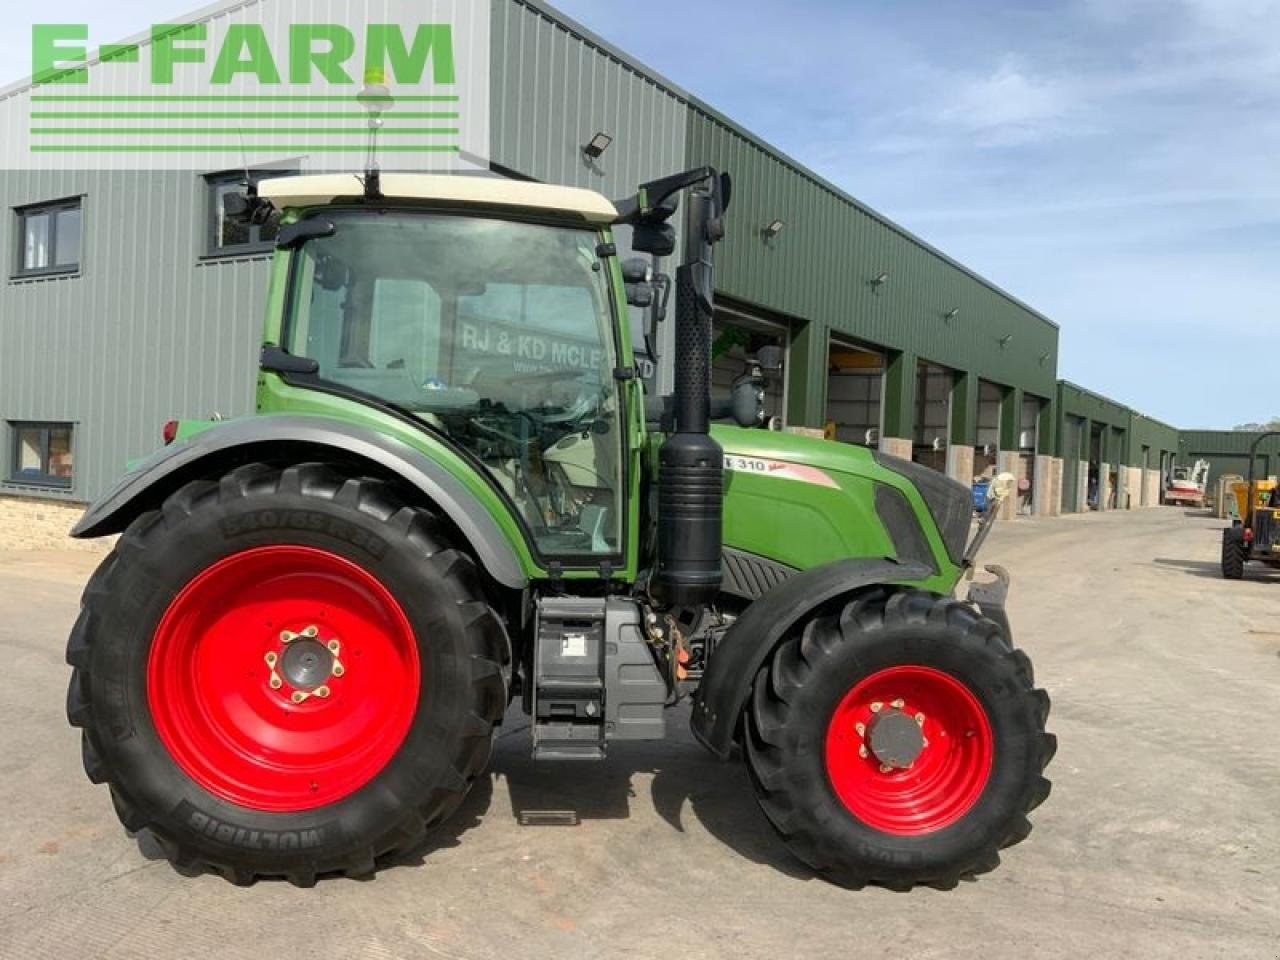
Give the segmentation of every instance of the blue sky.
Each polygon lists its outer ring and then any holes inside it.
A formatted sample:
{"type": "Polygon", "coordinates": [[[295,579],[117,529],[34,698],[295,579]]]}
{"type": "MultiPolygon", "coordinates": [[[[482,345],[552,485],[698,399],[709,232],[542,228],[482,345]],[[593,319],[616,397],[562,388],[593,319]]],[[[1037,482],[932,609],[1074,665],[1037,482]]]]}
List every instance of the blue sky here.
{"type": "MultiPolygon", "coordinates": [[[[1263,393],[1270,344],[1280,339],[1280,0],[1062,0],[1031,3],[829,0],[645,0],[559,0],[556,6],[788,153],[1053,318],[1062,328],[1060,374],[1179,426],[1227,427],[1280,413],[1280,399],[1263,393]]],[[[111,3],[55,0],[39,16],[90,23],[94,40],[115,40],[200,5],[162,0],[111,3]]],[[[26,63],[28,33],[11,21],[0,40],[0,62],[26,63]]]]}

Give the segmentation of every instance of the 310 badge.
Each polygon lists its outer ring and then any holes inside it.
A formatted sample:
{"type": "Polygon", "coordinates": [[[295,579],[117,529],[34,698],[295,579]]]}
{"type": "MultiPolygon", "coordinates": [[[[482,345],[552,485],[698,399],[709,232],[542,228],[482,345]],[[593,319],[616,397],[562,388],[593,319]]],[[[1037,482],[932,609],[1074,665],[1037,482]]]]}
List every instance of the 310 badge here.
{"type": "Polygon", "coordinates": [[[729,454],[724,455],[724,470],[791,480],[835,489],[839,486],[827,473],[815,467],[763,458],[729,454]]]}

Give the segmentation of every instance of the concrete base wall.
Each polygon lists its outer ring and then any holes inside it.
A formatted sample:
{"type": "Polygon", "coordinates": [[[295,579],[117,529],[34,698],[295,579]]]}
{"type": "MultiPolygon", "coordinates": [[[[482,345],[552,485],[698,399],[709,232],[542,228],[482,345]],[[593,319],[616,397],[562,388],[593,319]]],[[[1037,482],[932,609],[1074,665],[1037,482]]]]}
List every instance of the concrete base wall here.
{"type": "Polygon", "coordinates": [[[114,543],[115,537],[87,541],[71,539],[67,534],[84,512],[84,505],[21,497],[0,497],[0,551],[59,549],[71,549],[106,554],[114,543]]]}
{"type": "MultiPolygon", "coordinates": [[[[997,473],[1011,473],[1015,478],[1019,476],[1021,468],[1020,455],[1015,452],[1000,452],[997,459],[997,473]]],[[[1005,501],[1002,505],[998,517],[1002,520],[1012,520],[1018,515],[1018,505],[1021,497],[1021,493],[1015,483],[1015,490],[1005,501]]]]}
{"type": "Polygon", "coordinates": [[[1048,516],[1055,515],[1054,502],[1060,503],[1060,494],[1055,496],[1055,484],[1054,479],[1056,458],[1044,455],[1037,455],[1034,460],[1032,495],[1032,515],[1037,516],[1048,516]]]}
{"type": "Polygon", "coordinates": [[[950,445],[947,451],[947,475],[966,486],[970,486],[973,482],[974,460],[974,448],[966,445],[950,445]]]}
{"type": "Polygon", "coordinates": [[[1143,506],[1143,469],[1139,467],[1127,467],[1127,476],[1125,487],[1129,509],[1137,509],[1143,506]]]}
{"type": "Polygon", "coordinates": [[[1146,469],[1144,481],[1146,493],[1146,504],[1149,506],[1156,506],[1160,505],[1161,481],[1160,471],[1157,469],[1146,469]]]}
{"type": "Polygon", "coordinates": [[[1058,516],[1062,514],[1064,498],[1064,461],[1060,458],[1051,458],[1052,466],[1052,495],[1050,508],[1052,516],[1058,516]]]}
{"type": "Polygon", "coordinates": [[[1087,498],[1088,494],[1088,481],[1089,465],[1088,461],[1078,461],[1077,486],[1077,495],[1078,511],[1083,513],[1089,510],[1087,498]]]}
{"type": "Polygon", "coordinates": [[[1109,506],[1111,495],[1110,464],[1103,461],[1099,467],[1099,486],[1097,506],[1099,511],[1104,511],[1111,508],[1109,506]]]}
{"type": "Polygon", "coordinates": [[[911,439],[884,436],[880,441],[879,448],[880,452],[911,461],[913,445],[911,439]]]}

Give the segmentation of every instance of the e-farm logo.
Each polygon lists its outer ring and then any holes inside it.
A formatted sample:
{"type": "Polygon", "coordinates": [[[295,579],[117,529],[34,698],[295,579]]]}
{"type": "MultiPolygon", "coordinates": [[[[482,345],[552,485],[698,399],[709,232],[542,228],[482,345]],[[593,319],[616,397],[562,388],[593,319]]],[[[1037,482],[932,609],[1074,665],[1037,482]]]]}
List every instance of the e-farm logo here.
{"type": "Polygon", "coordinates": [[[23,94],[0,100],[0,128],[21,133],[0,151],[6,168],[222,169],[281,162],[317,170],[360,168],[373,148],[383,169],[432,170],[485,165],[488,144],[489,0],[385,0],[375,3],[332,4],[324,0],[251,0],[188,23],[157,25],[141,37],[92,49],[89,26],[75,23],[39,24],[32,29],[32,84],[23,94]],[[15,125],[12,114],[21,104],[27,114],[15,125]]]}

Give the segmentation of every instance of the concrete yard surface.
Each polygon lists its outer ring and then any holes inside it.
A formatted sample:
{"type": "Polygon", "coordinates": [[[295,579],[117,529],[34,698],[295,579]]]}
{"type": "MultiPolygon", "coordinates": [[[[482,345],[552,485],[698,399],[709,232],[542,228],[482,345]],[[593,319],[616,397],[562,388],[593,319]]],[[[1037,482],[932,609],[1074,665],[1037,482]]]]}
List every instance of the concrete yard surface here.
{"type": "Polygon", "coordinates": [[[0,703],[0,956],[18,958],[364,958],[851,957],[1278,958],[1280,948],[1280,575],[1252,567],[1245,582],[1224,582],[1217,572],[1220,522],[1179,508],[1017,521],[997,528],[983,556],[1012,572],[1011,623],[1054,702],[1049,728],[1059,736],[1052,797],[1034,814],[1031,838],[1006,852],[1000,869],[949,892],[847,891],[817,880],[787,854],[758,809],[741,762],[717,762],[692,741],[684,707],[671,711],[667,743],[616,747],[603,765],[532,765],[524,717],[509,713],[487,776],[421,859],[391,868],[370,881],[330,880],[309,891],[270,881],[242,890],[214,876],[182,877],[122,830],[104,788],[88,783],[81,770],[78,734],[65,724],[63,645],[94,557],[72,553],[0,553],[0,649],[5,665],[0,703]],[[577,825],[521,826],[523,812],[554,812],[577,825]]]}

